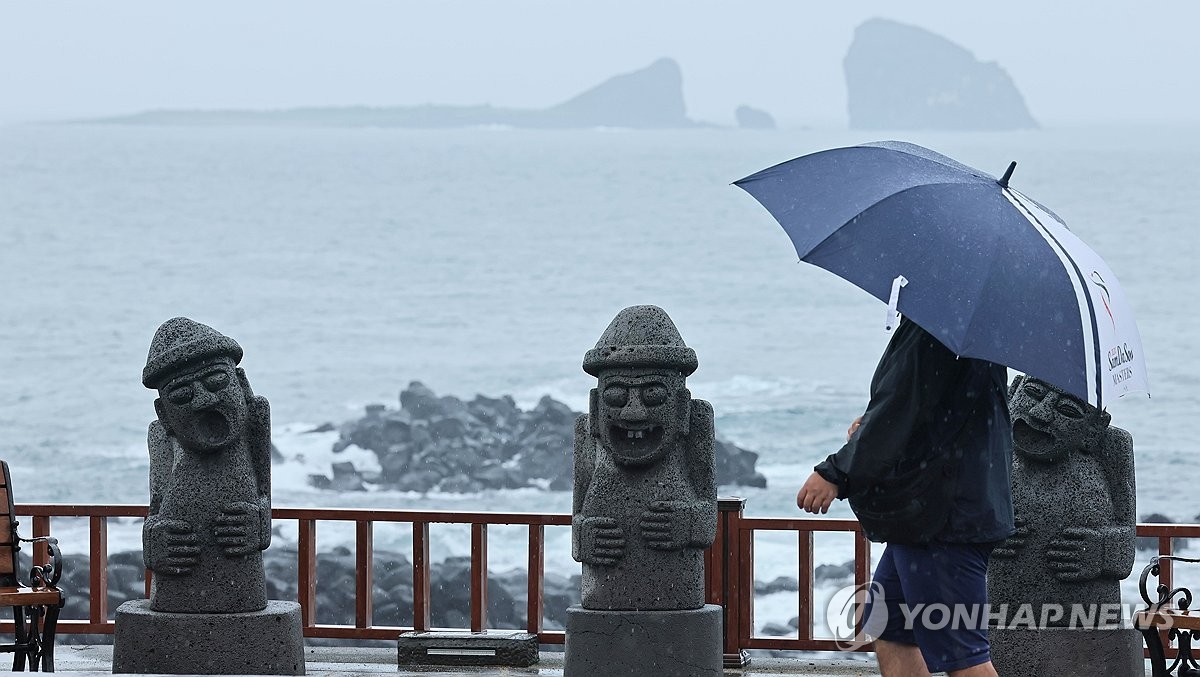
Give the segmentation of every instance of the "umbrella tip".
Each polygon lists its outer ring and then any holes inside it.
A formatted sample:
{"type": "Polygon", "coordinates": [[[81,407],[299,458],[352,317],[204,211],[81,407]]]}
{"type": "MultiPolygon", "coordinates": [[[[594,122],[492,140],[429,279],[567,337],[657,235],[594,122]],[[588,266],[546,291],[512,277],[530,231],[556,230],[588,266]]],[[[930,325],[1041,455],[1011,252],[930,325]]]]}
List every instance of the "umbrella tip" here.
{"type": "Polygon", "coordinates": [[[1012,161],[1003,175],[997,182],[1001,187],[1007,188],[1010,179],[1015,169],[1017,162],[1012,161]]]}

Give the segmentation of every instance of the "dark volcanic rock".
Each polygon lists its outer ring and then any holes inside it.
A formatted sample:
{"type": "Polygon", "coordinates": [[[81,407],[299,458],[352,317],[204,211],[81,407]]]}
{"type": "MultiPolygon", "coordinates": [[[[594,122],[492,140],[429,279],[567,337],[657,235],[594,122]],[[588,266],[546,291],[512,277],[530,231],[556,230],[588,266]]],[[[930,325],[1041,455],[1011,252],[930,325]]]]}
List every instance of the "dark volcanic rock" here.
{"type": "Polygon", "coordinates": [[[993,62],[979,62],[969,51],[929,31],[883,19],[871,19],[858,27],[844,61],[850,124],[855,129],[1003,130],[1036,128],[1037,124],[1028,111],[1022,96],[1005,70],[993,62]]]}
{"type": "MultiPolygon", "coordinates": [[[[490,398],[480,395],[467,402],[451,396],[440,396],[419,382],[413,382],[400,395],[401,409],[391,411],[380,405],[370,405],[361,419],[344,424],[332,451],[340,452],[352,445],[374,452],[382,471],[368,474],[359,472],[350,462],[334,463],[329,476],[311,474],[308,481],[313,487],[343,491],[364,489],[371,484],[404,491],[426,492],[432,490],[462,493],[536,486],[565,491],[571,489],[574,424],[580,413],[546,395],[530,411],[522,411],[511,397],[490,398]]],[[[755,470],[758,455],[719,438],[715,444],[717,477],[719,484],[766,487],[766,479],[755,470]]]]}
{"type": "Polygon", "coordinates": [[[767,112],[744,105],[737,107],[735,114],[736,120],[739,127],[745,129],[774,129],[776,125],[774,118],[767,112]]]}

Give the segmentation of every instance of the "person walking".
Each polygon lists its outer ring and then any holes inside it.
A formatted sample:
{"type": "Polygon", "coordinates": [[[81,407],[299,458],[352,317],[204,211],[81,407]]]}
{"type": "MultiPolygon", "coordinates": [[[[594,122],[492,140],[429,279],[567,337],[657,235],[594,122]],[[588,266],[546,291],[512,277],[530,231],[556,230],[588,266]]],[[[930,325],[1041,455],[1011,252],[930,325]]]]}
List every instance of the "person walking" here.
{"type": "Polygon", "coordinates": [[[867,604],[865,627],[873,630],[872,613],[877,606],[886,610],[884,627],[875,632],[877,657],[882,677],[924,677],[943,670],[953,677],[994,676],[986,630],[986,571],[991,548],[1015,532],[1010,482],[1013,442],[1007,402],[1007,368],[979,359],[959,358],[929,333],[905,317],[898,326],[874,373],[867,410],[849,426],[847,444],[817,465],[797,494],[797,506],[810,513],[826,513],[835,499],[848,499],[869,540],[887,543],[875,572],[867,604]],[[952,613],[966,604],[957,622],[952,613]],[[979,622],[960,623],[964,616],[979,622]]]}

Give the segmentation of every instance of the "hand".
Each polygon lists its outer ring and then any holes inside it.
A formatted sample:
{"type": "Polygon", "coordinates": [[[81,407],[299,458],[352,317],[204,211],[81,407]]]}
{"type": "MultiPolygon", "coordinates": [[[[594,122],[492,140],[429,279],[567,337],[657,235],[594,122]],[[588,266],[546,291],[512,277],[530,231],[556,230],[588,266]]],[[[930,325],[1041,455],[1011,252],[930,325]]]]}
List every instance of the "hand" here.
{"type": "Polygon", "coordinates": [[[641,520],[642,534],[649,548],[661,550],[680,550],[687,546],[690,527],[686,504],[676,501],[652,501],[649,506],[649,510],[643,513],[641,520]]]}
{"type": "Polygon", "coordinates": [[[580,561],[591,565],[610,566],[615,565],[624,554],[625,540],[623,533],[615,518],[609,517],[585,517],[580,524],[580,561]]]}
{"type": "Polygon", "coordinates": [[[1025,547],[1027,539],[1030,533],[1030,529],[1022,518],[1018,516],[1014,518],[1014,523],[1016,530],[1014,534],[993,549],[991,556],[1003,559],[1009,559],[1014,558],[1018,555],[1019,551],[1025,547]]]}
{"type": "Polygon", "coordinates": [[[861,415],[856,417],[849,427],[847,431],[847,441],[849,441],[853,435],[861,425],[863,417],[861,415]]]}
{"type": "Polygon", "coordinates": [[[200,550],[197,537],[188,521],[174,519],[164,519],[152,525],[150,538],[152,558],[148,565],[155,574],[179,576],[190,574],[199,561],[200,550]]]}
{"type": "Polygon", "coordinates": [[[1051,569],[1058,580],[1066,582],[1080,582],[1098,579],[1103,568],[1104,552],[1102,533],[1096,529],[1081,527],[1067,527],[1060,532],[1059,537],[1052,540],[1046,552],[1047,567],[1051,569]]]}
{"type": "Polygon", "coordinates": [[[240,557],[260,549],[260,528],[261,512],[257,504],[243,501],[231,503],[222,509],[222,513],[215,518],[214,534],[216,543],[223,547],[224,553],[227,557],[240,557]]]}
{"type": "Polygon", "coordinates": [[[839,486],[829,481],[814,471],[808,478],[798,493],[796,501],[798,506],[807,512],[824,514],[828,512],[829,508],[837,497],[839,486]]]}

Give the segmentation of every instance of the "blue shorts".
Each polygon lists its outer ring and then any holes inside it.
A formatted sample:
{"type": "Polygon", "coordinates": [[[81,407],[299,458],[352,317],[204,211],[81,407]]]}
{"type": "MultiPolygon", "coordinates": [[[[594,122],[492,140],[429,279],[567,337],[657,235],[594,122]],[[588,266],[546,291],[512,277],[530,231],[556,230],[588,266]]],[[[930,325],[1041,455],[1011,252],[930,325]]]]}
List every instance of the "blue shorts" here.
{"type": "Polygon", "coordinates": [[[967,544],[934,543],[925,545],[888,544],[876,569],[864,615],[866,632],[880,639],[918,646],[930,672],[960,670],[990,661],[986,619],[987,599],[986,574],[988,559],[994,544],[967,544]],[[877,614],[874,607],[881,601],[883,614],[877,614]]]}

